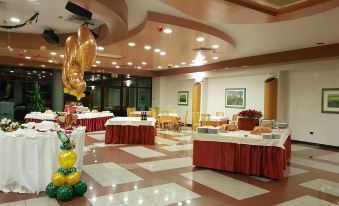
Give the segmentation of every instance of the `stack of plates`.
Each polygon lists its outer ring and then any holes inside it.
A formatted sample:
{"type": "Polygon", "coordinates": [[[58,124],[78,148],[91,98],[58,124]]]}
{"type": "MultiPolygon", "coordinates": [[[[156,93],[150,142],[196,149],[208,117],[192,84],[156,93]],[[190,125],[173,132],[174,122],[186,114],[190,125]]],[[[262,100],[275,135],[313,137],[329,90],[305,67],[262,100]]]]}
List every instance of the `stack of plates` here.
{"type": "Polygon", "coordinates": [[[276,126],[280,129],[286,129],[288,127],[288,123],[276,123],[276,126]]]}
{"type": "Polygon", "coordinates": [[[272,139],[272,134],[270,133],[263,133],[260,135],[264,138],[262,139],[272,139]]]}
{"type": "Polygon", "coordinates": [[[206,127],[197,127],[197,132],[200,133],[208,133],[208,128],[206,127]]]}
{"type": "Polygon", "coordinates": [[[216,127],[209,127],[208,130],[208,134],[218,134],[219,133],[219,129],[216,127]]]}

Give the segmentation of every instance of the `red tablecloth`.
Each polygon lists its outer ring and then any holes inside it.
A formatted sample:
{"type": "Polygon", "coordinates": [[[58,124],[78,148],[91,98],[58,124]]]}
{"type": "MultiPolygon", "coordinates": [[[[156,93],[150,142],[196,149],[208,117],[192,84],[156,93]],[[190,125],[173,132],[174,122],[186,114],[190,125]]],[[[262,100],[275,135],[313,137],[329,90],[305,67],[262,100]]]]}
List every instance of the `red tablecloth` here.
{"type": "Polygon", "coordinates": [[[193,164],[197,166],[233,172],[266,177],[273,179],[281,179],[285,176],[283,172],[291,157],[291,136],[289,136],[284,144],[285,149],[279,147],[269,146],[260,146],[239,144],[219,142],[201,141],[195,140],[193,144],[193,164]]]}
{"type": "Polygon", "coordinates": [[[98,131],[105,130],[105,124],[107,120],[112,118],[112,116],[110,116],[108,117],[93,118],[87,119],[79,119],[78,118],[77,123],[82,126],[86,126],[86,132],[98,131]]]}
{"type": "Polygon", "coordinates": [[[25,118],[25,122],[27,123],[30,122],[41,123],[43,121],[54,121],[52,120],[45,120],[37,119],[29,118],[25,118]]]}
{"type": "Polygon", "coordinates": [[[107,144],[137,144],[154,145],[154,142],[156,134],[156,128],[153,126],[137,126],[108,125],[106,129],[105,142],[107,144]]]}

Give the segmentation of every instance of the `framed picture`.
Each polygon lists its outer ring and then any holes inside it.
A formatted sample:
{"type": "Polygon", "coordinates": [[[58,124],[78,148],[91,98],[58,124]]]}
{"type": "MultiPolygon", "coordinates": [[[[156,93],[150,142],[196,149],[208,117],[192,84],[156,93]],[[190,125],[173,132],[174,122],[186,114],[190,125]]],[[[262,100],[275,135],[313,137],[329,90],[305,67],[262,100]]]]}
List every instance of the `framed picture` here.
{"type": "Polygon", "coordinates": [[[246,88],[228,88],[230,89],[225,89],[225,107],[228,108],[235,108],[244,109],[246,106],[246,88]]]}
{"type": "Polygon", "coordinates": [[[323,89],[322,90],[322,113],[339,113],[339,88],[325,88],[323,89]]]}
{"type": "Polygon", "coordinates": [[[188,106],[188,96],[189,92],[187,91],[178,91],[178,105],[183,105],[188,106]]]}

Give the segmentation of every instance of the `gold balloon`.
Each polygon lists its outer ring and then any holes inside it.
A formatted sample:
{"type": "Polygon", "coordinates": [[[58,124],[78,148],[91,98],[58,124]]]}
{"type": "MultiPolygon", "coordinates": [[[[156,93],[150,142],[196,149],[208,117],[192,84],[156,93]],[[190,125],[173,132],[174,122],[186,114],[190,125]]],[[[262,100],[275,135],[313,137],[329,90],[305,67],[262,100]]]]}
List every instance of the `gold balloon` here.
{"type": "Polygon", "coordinates": [[[59,163],[62,168],[67,169],[72,168],[75,163],[77,159],[77,157],[76,153],[72,150],[64,150],[60,152],[59,157],[59,163]]]}
{"type": "Polygon", "coordinates": [[[80,173],[76,172],[72,173],[66,176],[66,183],[69,185],[73,185],[77,184],[80,180],[80,175],[81,177],[80,173]]]}
{"type": "Polygon", "coordinates": [[[86,89],[86,83],[84,80],[84,71],[89,71],[92,67],[93,62],[96,56],[96,47],[97,47],[95,39],[88,27],[84,25],[81,25],[78,31],[77,36],[74,35],[67,38],[65,45],[65,51],[64,62],[62,71],[62,78],[64,86],[64,92],[74,96],[79,100],[86,95],[83,93],[86,89]]]}
{"type": "Polygon", "coordinates": [[[52,181],[53,185],[57,187],[62,185],[65,184],[66,180],[65,176],[62,174],[58,172],[54,173],[54,174],[52,178],[52,181]]]}

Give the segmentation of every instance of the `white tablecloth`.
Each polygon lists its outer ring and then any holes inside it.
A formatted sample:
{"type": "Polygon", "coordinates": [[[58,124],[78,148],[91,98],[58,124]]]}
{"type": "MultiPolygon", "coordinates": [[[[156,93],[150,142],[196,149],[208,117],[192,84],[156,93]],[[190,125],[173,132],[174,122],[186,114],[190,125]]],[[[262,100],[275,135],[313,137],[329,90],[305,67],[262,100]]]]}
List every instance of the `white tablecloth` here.
{"type": "Polygon", "coordinates": [[[167,115],[160,114],[157,116],[161,117],[159,116],[167,116],[176,117],[180,116],[176,113],[170,113],[167,115]]]}
{"type": "Polygon", "coordinates": [[[211,115],[208,119],[202,119],[204,120],[200,119],[200,121],[227,121],[228,119],[228,117],[215,116],[211,115]]]}
{"type": "Polygon", "coordinates": [[[150,111],[132,111],[131,114],[136,115],[141,115],[141,112],[146,112],[146,115],[150,115],[150,111]]]}
{"type": "MultiPolygon", "coordinates": [[[[113,113],[109,113],[100,112],[96,113],[89,113],[77,114],[78,118],[76,119],[91,119],[95,118],[110,117],[114,116],[114,114],[113,113]]],[[[25,116],[25,120],[27,118],[33,119],[46,120],[54,120],[56,116],[56,114],[49,114],[39,113],[41,114],[30,113],[25,116]]]]}
{"type": "MultiPolygon", "coordinates": [[[[24,129],[9,133],[0,132],[0,191],[7,192],[32,193],[44,191],[49,182],[50,184],[53,173],[56,172],[59,167],[58,162],[58,155],[61,143],[58,138],[56,132],[40,132],[30,129],[24,129]]],[[[71,134],[70,138],[76,142],[76,150],[78,157],[76,167],[81,168],[83,164],[83,152],[85,136],[85,127],[79,127],[71,134]]]]}
{"type": "Polygon", "coordinates": [[[141,120],[141,118],[139,117],[116,117],[111,119],[110,119],[106,122],[105,126],[112,125],[120,125],[125,126],[123,125],[136,126],[155,126],[156,120],[155,118],[147,118],[147,120],[141,120]]]}
{"type": "Polygon", "coordinates": [[[215,134],[195,133],[192,135],[192,139],[195,140],[204,141],[223,142],[227,143],[246,144],[250,145],[267,146],[273,146],[280,147],[284,149],[284,144],[286,140],[291,134],[291,129],[284,129],[280,130],[273,130],[272,133],[280,133],[282,138],[278,139],[263,139],[261,135],[253,135],[248,131],[236,131],[232,132],[215,134]],[[245,135],[249,135],[246,138],[245,135]]]}

